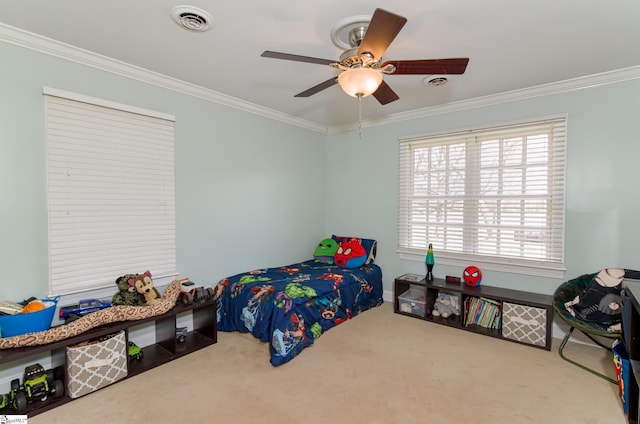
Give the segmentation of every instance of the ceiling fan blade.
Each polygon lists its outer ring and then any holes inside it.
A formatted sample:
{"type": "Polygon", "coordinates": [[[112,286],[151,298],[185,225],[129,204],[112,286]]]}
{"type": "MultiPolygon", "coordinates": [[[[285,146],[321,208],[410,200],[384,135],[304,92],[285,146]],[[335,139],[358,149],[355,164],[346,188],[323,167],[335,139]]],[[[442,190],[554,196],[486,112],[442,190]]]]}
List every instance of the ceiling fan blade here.
{"type": "Polygon", "coordinates": [[[372,95],[377,99],[380,104],[385,105],[391,102],[395,101],[399,99],[398,95],[393,91],[387,83],[383,80],[378,88],[372,95]]]}
{"type": "Polygon", "coordinates": [[[265,51],[260,55],[263,57],[279,59],[310,63],[328,65],[337,61],[331,60],[319,58],[297,55],[285,53],[270,51],[265,51]]]}
{"type": "Polygon", "coordinates": [[[380,60],[382,56],[389,46],[406,23],[407,19],[403,17],[378,8],[374,13],[369,24],[364,37],[358,49],[358,57],[364,53],[370,53],[376,61],[380,60]]]}
{"type": "Polygon", "coordinates": [[[462,74],[465,72],[469,59],[467,58],[452,58],[448,59],[411,60],[392,61],[388,61],[382,64],[381,67],[391,64],[395,66],[396,70],[390,75],[425,75],[448,74],[462,74]]]}
{"type": "Polygon", "coordinates": [[[337,77],[333,77],[321,83],[302,92],[295,95],[294,97],[308,97],[319,92],[336,84],[337,82],[337,77]]]}

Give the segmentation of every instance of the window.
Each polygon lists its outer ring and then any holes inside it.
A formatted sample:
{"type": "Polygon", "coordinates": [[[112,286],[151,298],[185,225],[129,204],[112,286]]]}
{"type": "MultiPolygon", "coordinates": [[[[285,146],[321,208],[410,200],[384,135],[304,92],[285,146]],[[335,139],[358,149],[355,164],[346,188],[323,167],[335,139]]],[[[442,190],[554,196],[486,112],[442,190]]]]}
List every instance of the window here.
{"type": "Polygon", "coordinates": [[[46,134],[47,140],[47,187],[48,201],[50,293],[58,295],[114,286],[116,278],[124,274],[151,271],[155,280],[175,276],[174,118],[168,115],[104,101],[45,87],[46,134]]]}
{"type": "Polygon", "coordinates": [[[402,258],[424,257],[428,244],[432,243],[437,256],[446,263],[459,265],[479,262],[486,268],[539,275],[564,269],[564,218],[565,140],[566,116],[541,121],[423,137],[401,139],[399,145],[399,251],[402,258]]]}

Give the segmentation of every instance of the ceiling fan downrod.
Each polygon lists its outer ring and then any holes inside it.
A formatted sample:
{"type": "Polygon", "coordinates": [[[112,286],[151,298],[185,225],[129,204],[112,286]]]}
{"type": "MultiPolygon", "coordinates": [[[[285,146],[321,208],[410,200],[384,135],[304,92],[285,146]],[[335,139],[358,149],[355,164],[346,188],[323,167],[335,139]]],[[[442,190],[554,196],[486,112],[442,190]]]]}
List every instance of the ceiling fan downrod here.
{"type": "Polygon", "coordinates": [[[360,46],[361,43],[364,38],[367,28],[366,26],[361,26],[352,29],[349,34],[349,42],[352,48],[356,48],[360,46]]]}

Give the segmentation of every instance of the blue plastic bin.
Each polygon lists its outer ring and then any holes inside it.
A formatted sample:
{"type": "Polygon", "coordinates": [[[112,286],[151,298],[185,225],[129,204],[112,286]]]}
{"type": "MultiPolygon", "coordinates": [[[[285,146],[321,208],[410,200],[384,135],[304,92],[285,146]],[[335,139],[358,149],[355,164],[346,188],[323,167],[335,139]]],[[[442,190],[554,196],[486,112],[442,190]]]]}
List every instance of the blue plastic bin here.
{"type": "Polygon", "coordinates": [[[42,299],[45,305],[45,309],[36,312],[26,313],[22,313],[14,315],[0,315],[0,337],[5,338],[33,332],[48,330],[51,326],[54,314],[57,306],[58,298],[52,299],[42,299]]]}

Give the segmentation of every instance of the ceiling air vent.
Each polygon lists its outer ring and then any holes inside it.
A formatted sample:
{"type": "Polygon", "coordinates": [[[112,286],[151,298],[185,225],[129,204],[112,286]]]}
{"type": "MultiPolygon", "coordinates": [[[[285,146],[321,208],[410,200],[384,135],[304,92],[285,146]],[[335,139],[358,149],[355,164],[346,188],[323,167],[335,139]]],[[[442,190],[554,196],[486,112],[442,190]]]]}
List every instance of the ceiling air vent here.
{"type": "Polygon", "coordinates": [[[203,32],[209,30],[212,26],[213,19],[210,14],[203,10],[192,6],[177,6],[172,9],[171,16],[174,22],[181,27],[187,30],[197,32],[203,32]]]}
{"type": "Polygon", "coordinates": [[[432,87],[440,86],[444,85],[448,83],[448,78],[443,76],[428,76],[423,79],[423,85],[428,86],[434,86],[432,87]]]}

